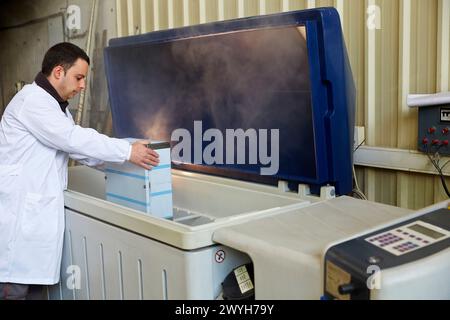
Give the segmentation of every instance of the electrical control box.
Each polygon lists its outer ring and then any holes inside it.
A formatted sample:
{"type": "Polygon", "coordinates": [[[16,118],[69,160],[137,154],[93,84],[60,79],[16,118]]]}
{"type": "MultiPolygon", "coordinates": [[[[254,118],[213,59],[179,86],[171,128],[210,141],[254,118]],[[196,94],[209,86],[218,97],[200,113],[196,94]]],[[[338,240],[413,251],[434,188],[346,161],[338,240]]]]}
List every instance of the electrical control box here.
{"type": "Polygon", "coordinates": [[[450,150],[449,144],[450,138],[450,104],[443,104],[445,105],[440,105],[421,107],[419,109],[419,119],[418,150],[425,153],[433,153],[439,152],[441,155],[450,156],[450,150]]]}

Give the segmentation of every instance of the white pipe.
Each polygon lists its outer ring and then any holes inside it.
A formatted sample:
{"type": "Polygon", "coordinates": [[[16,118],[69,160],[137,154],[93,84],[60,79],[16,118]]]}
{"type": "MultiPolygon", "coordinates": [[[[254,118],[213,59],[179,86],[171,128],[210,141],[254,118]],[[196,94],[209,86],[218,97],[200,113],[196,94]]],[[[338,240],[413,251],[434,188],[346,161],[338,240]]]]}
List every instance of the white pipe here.
{"type": "Polygon", "coordinates": [[[238,0],[238,18],[243,18],[245,15],[245,4],[244,0],[238,0]]]}
{"type": "Polygon", "coordinates": [[[159,18],[159,0],[153,0],[154,7],[153,8],[154,27],[154,31],[156,31],[160,29],[159,18]]]}
{"type": "Polygon", "coordinates": [[[307,7],[308,9],[315,8],[316,6],[316,0],[307,0],[307,7]]]}
{"type": "Polygon", "coordinates": [[[207,19],[206,14],[207,16],[206,9],[206,0],[200,0],[199,3],[200,24],[201,23],[205,23],[207,19]]]}
{"type": "Polygon", "coordinates": [[[283,0],[282,7],[282,11],[285,12],[289,11],[290,7],[290,5],[289,0],[283,0]]]}
{"type": "MultiPolygon", "coordinates": [[[[97,1],[99,0],[94,0],[92,7],[90,21],[89,25],[89,29],[86,47],[86,51],[89,56],[92,56],[92,48],[91,43],[92,37],[95,32],[96,19],[97,13],[97,1]]],[[[77,125],[80,125],[82,120],[83,113],[85,101],[86,91],[89,88],[89,84],[85,89],[81,90],[80,95],[79,102],[76,114],[76,119],[75,121],[77,125]]],[[[91,73],[89,73],[89,79],[91,79],[91,73]]],[[[89,81],[86,82],[89,83],[89,81]]]]}
{"type": "Polygon", "coordinates": [[[266,0],[259,0],[259,14],[261,15],[265,15],[267,11],[266,10],[266,0]]]}
{"type": "Polygon", "coordinates": [[[121,1],[122,0],[116,0],[116,11],[117,29],[117,35],[118,37],[122,37],[123,35],[122,14],[121,1]]]}
{"type": "MultiPolygon", "coordinates": [[[[355,165],[373,168],[387,169],[405,172],[411,172],[438,175],[438,174],[426,155],[418,151],[401,149],[383,148],[366,146],[362,146],[355,152],[354,159],[355,165]]],[[[443,173],[446,176],[450,176],[450,164],[444,168],[443,173]]],[[[440,158],[441,165],[444,165],[450,158],[446,157],[440,158]]]]}
{"type": "Polygon", "coordinates": [[[147,1],[145,0],[140,0],[140,11],[141,29],[141,33],[145,33],[149,31],[148,29],[147,20],[147,1]]]}
{"type": "Polygon", "coordinates": [[[174,28],[174,4],[173,0],[167,0],[168,4],[168,28],[170,29],[174,28]]]}
{"type": "Polygon", "coordinates": [[[128,35],[134,35],[135,33],[135,29],[134,31],[135,26],[134,19],[134,15],[133,0],[127,0],[127,11],[128,29],[128,35]]]}
{"type": "Polygon", "coordinates": [[[189,4],[189,0],[183,0],[183,25],[185,26],[189,26],[190,24],[190,13],[189,4]]]}
{"type": "Polygon", "coordinates": [[[344,0],[335,0],[335,6],[339,14],[342,28],[343,31],[344,29],[344,20],[345,22],[344,15],[344,9],[345,3],[344,5],[344,0]]]}
{"type": "Polygon", "coordinates": [[[450,52],[449,54],[450,48],[450,0],[440,0],[438,12],[439,16],[439,34],[438,36],[440,40],[438,40],[439,45],[438,60],[438,80],[439,86],[438,90],[443,91],[448,91],[450,84],[450,52]]]}
{"type": "Polygon", "coordinates": [[[218,0],[218,20],[221,21],[225,19],[225,13],[224,15],[225,9],[225,5],[224,0],[218,0]]]}

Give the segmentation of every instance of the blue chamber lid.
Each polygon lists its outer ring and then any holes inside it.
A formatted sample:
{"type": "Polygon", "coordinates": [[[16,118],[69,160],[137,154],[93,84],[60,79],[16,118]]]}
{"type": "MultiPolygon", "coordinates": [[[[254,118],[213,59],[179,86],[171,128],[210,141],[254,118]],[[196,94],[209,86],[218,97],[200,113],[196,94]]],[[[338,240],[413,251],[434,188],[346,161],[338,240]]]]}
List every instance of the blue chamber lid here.
{"type": "Polygon", "coordinates": [[[114,39],[105,50],[105,61],[115,136],[122,137],[150,138],[154,140],[173,141],[172,160],[179,160],[173,166],[183,169],[246,180],[275,184],[281,179],[296,185],[305,183],[310,185],[312,192],[317,193],[322,185],[334,185],[338,194],[346,194],[352,191],[353,140],[355,101],[355,89],[337,11],[331,7],[232,20],[114,39]]]}

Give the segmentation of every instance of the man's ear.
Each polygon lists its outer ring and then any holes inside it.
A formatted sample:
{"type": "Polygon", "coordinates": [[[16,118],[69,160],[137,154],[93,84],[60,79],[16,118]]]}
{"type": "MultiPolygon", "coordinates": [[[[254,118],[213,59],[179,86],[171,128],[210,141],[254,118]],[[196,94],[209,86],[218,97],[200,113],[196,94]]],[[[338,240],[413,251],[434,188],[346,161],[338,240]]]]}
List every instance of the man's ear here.
{"type": "Polygon", "coordinates": [[[59,80],[61,78],[65,75],[65,71],[63,67],[61,66],[57,66],[53,69],[52,73],[55,78],[59,80]]]}

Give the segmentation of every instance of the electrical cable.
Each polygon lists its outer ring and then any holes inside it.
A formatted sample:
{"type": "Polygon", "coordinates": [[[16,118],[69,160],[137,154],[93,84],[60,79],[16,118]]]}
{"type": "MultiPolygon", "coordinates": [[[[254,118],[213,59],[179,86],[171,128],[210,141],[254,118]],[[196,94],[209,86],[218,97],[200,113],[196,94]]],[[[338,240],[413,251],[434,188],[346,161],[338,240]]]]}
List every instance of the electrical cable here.
{"type": "MultiPolygon", "coordinates": [[[[352,191],[353,195],[356,195],[359,199],[366,200],[367,200],[367,198],[361,190],[359,186],[356,174],[355,166],[354,163],[352,167],[353,171],[353,179],[355,184],[355,188],[352,191]]],[[[354,151],[355,152],[364,144],[366,140],[364,139],[357,147],[354,151]]]]}
{"type": "Polygon", "coordinates": [[[450,161],[447,161],[441,168],[439,165],[440,159],[440,155],[438,151],[440,147],[439,147],[434,155],[434,157],[438,158],[437,161],[432,158],[430,154],[429,146],[427,144],[427,153],[426,151],[427,156],[437,171],[440,177],[441,183],[448,197],[450,198],[450,192],[446,183],[444,175],[442,171],[450,162],[450,161]]]}
{"type": "Polygon", "coordinates": [[[448,160],[441,168],[442,172],[443,171],[445,167],[449,164],[450,164],[450,160],[448,160]]]}
{"type": "Polygon", "coordinates": [[[367,198],[361,190],[360,188],[357,180],[355,167],[353,164],[353,179],[355,184],[355,188],[352,191],[353,193],[357,195],[360,199],[367,200],[367,198]]]}
{"type": "Polygon", "coordinates": [[[366,139],[364,139],[357,147],[354,151],[355,153],[366,141],[366,139]]]}

